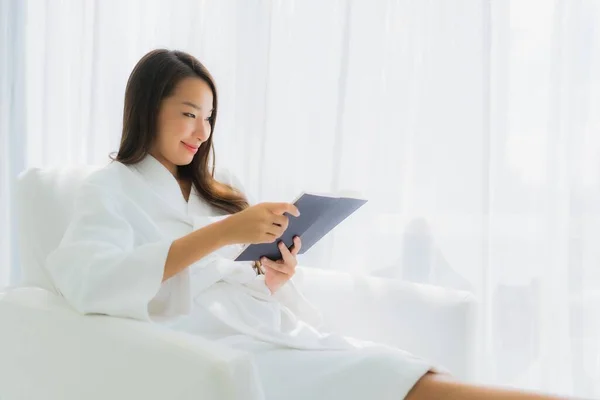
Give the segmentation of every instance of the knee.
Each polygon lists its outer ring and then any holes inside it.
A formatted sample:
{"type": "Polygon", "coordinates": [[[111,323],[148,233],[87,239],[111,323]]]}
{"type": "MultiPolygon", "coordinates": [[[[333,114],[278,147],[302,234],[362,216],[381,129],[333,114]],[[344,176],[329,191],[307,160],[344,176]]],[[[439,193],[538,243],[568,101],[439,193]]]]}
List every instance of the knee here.
{"type": "Polygon", "coordinates": [[[429,371],[419,379],[409,392],[404,400],[438,399],[443,397],[442,393],[447,391],[448,387],[445,387],[456,381],[449,373],[438,373],[429,371]]]}

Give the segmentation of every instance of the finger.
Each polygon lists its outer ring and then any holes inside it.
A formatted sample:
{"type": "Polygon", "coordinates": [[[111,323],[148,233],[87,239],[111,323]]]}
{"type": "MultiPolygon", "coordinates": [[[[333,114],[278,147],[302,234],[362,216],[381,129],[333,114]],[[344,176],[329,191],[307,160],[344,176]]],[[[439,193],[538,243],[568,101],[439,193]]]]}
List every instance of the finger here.
{"type": "Polygon", "coordinates": [[[281,227],[277,225],[272,224],[268,224],[264,228],[267,234],[271,235],[275,238],[279,238],[283,235],[284,231],[283,227],[281,227]]]}
{"type": "Polygon", "coordinates": [[[286,230],[289,225],[289,219],[287,216],[283,215],[273,215],[272,222],[272,224],[278,225],[278,226],[282,227],[284,231],[286,230]]]}
{"type": "Polygon", "coordinates": [[[271,212],[278,215],[282,215],[287,212],[288,213],[297,217],[301,214],[300,213],[296,206],[290,203],[269,203],[269,208],[271,212]]]}
{"type": "Polygon", "coordinates": [[[260,260],[261,265],[265,268],[269,268],[273,270],[281,273],[288,274],[288,269],[286,265],[285,267],[285,264],[274,261],[263,256],[260,260]]]}
{"type": "Polygon", "coordinates": [[[284,273],[277,270],[268,266],[263,266],[263,267],[265,274],[269,273],[270,274],[274,274],[274,275],[282,278],[285,280],[289,280],[291,276],[289,275],[291,274],[284,273]]]}
{"type": "Polygon", "coordinates": [[[274,243],[279,237],[280,236],[273,233],[267,232],[266,232],[264,236],[264,243],[274,243]]]}
{"type": "Polygon", "coordinates": [[[291,252],[290,251],[287,247],[283,241],[278,241],[277,246],[281,253],[282,257],[283,260],[286,261],[285,257],[291,256],[291,252]]]}
{"type": "Polygon", "coordinates": [[[293,240],[293,244],[294,243],[291,250],[291,254],[294,256],[296,256],[299,252],[301,248],[301,240],[299,236],[295,236],[293,240]]]}
{"type": "Polygon", "coordinates": [[[291,254],[290,250],[287,247],[283,241],[278,242],[278,247],[282,255],[282,259],[284,263],[290,266],[294,266],[296,265],[296,261],[295,256],[291,254]]]}
{"type": "Polygon", "coordinates": [[[265,257],[262,257],[260,261],[263,266],[269,268],[287,275],[291,275],[292,270],[290,267],[285,264],[276,262],[265,257]]]}

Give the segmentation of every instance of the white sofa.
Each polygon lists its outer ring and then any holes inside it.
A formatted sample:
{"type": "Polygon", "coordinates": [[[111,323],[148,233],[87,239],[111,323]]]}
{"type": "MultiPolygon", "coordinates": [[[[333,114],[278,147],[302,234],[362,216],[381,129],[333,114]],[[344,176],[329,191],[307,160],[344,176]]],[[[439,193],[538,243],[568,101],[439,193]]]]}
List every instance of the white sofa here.
{"type": "MultiPolygon", "coordinates": [[[[200,337],[173,331],[149,323],[97,315],[80,316],[56,293],[40,265],[50,250],[58,244],[68,222],[74,193],[91,168],[70,168],[66,169],[30,169],[20,176],[18,186],[18,209],[23,285],[0,293],[0,400],[41,399],[47,400],[144,399],[150,400],[233,399],[260,400],[255,367],[249,354],[218,345],[200,337]]],[[[398,346],[443,365],[459,378],[470,379],[474,373],[474,363],[476,303],[470,294],[387,279],[361,277],[303,266],[299,268],[294,279],[309,299],[322,310],[327,324],[331,329],[348,335],[398,346]]]]}

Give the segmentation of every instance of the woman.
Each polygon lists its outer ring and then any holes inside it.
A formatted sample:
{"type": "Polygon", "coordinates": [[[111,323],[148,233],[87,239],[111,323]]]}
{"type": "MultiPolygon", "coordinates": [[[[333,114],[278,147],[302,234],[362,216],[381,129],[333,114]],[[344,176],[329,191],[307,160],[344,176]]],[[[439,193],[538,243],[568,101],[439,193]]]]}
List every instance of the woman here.
{"type": "Polygon", "coordinates": [[[548,397],[473,387],[454,382],[429,363],[401,350],[318,331],[321,315],[305,299],[290,280],[297,264],[296,256],[301,247],[301,239],[295,238],[291,250],[280,244],[281,260],[262,260],[260,265],[231,261],[243,244],[274,242],[288,226],[288,215],[297,216],[299,211],[289,203],[263,203],[250,206],[235,177],[215,172],[212,137],[218,110],[217,93],[213,79],[203,65],[190,55],[178,51],[154,50],[139,61],[128,80],[125,97],[122,138],[116,161],[91,175],[83,185],[77,198],[74,216],[60,245],[48,258],[46,266],[59,292],[80,312],[105,314],[154,321],[253,353],[263,391],[259,398],[276,399],[544,399],[548,397]]]}

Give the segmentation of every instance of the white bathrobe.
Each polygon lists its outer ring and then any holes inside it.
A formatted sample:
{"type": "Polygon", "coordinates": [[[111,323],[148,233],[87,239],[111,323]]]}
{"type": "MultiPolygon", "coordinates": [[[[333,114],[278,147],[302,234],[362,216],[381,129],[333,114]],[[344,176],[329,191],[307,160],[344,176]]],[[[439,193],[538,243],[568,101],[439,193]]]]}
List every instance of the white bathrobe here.
{"type": "MultiPolygon", "coordinates": [[[[172,241],[216,220],[227,216],[204,201],[193,188],[188,203],[183,197],[177,182],[167,169],[150,155],[141,162],[130,167],[116,161],[91,175],[82,186],[77,198],[72,220],[60,245],[48,258],[46,266],[59,292],[81,313],[98,313],[150,321],[199,335],[252,353],[259,372],[265,399],[310,399],[315,400],[402,399],[419,378],[433,367],[429,363],[401,350],[319,331],[322,316],[301,294],[290,280],[272,296],[262,276],[256,276],[250,262],[232,262],[241,245],[227,246],[205,257],[163,283],[164,264],[172,241]]],[[[216,173],[217,180],[241,189],[239,182],[230,173],[216,173]]]]}

